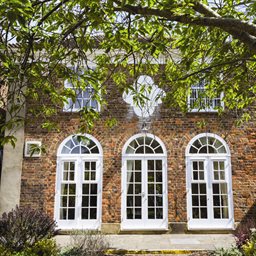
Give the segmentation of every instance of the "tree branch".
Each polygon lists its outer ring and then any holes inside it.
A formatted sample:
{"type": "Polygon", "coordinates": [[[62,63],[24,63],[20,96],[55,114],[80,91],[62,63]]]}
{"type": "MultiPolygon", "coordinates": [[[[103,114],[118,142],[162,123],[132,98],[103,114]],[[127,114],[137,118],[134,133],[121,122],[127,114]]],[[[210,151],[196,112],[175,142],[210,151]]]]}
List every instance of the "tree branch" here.
{"type": "MultiPolygon", "coordinates": [[[[145,7],[138,6],[126,5],[114,8],[115,11],[124,11],[133,14],[139,14],[143,16],[154,16],[164,18],[169,21],[174,21],[179,22],[184,24],[201,25],[199,26],[214,27],[219,28],[227,32],[236,38],[240,40],[246,45],[247,45],[249,49],[256,53],[256,25],[243,21],[237,19],[231,18],[216,17],[217,13],[213,12],[210,8],[205,8],[205,5],[199,4],[194,8],[202,14],[207,14],[212,16],[202,17],[192,17],[188,15],[177,15],[169,10],[162,10],[145,7]]],[[[114,1],[117,3],[119,1],[114,1]]]]}

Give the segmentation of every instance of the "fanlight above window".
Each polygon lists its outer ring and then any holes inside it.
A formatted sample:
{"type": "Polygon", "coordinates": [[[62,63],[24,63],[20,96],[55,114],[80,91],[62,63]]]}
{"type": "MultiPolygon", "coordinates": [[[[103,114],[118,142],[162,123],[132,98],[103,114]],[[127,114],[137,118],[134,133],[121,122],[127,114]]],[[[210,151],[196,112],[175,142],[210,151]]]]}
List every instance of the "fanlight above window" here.
{"type": "Polygon", "coordinates": [[[153,138],[152,137],[142,136],[141,137],[135,138],[128,146],[126,150],[126,154],[164,154],[163,149],[159,142],[153,138]]]}
{"type": "Polygon", "coordinates": [[[223,154],[227,153],[227,151],[225,147],[221,141],[216,138],[210,136],[206,136],[199,138],[193,142],[190,148],[189,153],[196,154],[219,154],[217,153],[223,154]]]}
{"type": "Polygon", "coordinates": [[[84,136],[73,135],[67,142],[66,142],[61,151],[61,154],[99,154],[99,149],[95,142],[92,140],[84,136]]]}

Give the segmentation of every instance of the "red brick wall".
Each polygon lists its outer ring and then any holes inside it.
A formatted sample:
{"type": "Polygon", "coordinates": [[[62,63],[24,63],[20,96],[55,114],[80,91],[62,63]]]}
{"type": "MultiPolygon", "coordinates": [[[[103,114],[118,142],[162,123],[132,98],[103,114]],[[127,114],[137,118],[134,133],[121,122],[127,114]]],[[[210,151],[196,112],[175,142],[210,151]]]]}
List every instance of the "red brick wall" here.
{"type": "MultiPolygon", "coordinates": [[[[176,110],[168,109],[163,103],[155,110],[154,115],[151,119],[149,132],[159,137],[167,147],[168,169],[168,202],[169,222],[186,222],[187,216],[186,208],[185,149],[190,140],[199,133],[210,132],[221,136],[227,143],[230,148],[231,152],[235,221],[238,222],[251,215],[256,213],[255,207],[256,189],[256,120],[247,123],[239,128],[235,126],[235,116],[227,113],[220,117],[215,113],[192,113],[182,114],[176,110]],[[197,124],[203,121],[207,124],[202,129],[197,124]]],[[[121,210],[121,159],[122,149],[126,141],[132,136],[141,132],[141,123],[128,104],[123,101],[122,96],[116,89],[108,92],[109,105],[101,111],[101,120],[97,121],[91,134],[100,141],[104,154],[103,192],[102,219],[103,223],[113,223],[120,222],[121,210]],[[117,125],[111,129],[105,126],[105,119],[115,117],[118,121],[117,125]]],[[[55,119],[60,123],[61,132],[47,132],[40,129],[40,124],[26,124],[25,135],[26,139],[40,139],[48,152],[38,159],[25,158],[23,164],[21,195],[21,205],[30,205],[44,209],[53,216],[56,170],[56,154],[59,144],[68,136],[75,133],[79,125],[79,118],[77,114],[67,113],[60,113],[55,119]]]]}

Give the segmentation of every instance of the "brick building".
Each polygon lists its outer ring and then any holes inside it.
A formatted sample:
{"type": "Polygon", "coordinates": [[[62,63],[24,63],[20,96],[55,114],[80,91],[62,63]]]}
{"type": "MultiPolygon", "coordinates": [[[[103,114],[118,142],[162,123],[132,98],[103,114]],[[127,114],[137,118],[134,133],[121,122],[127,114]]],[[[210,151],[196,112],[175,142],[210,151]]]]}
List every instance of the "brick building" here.
{"type": "MultiPolygon", "coordinates": [[[[185,114],[167,107],[161,100],[155,100],[161,91],[155,84],[151,77],[145,75],[138,78],[138,84],[152,84],[155,93],[146,96],[152,99],[142,108],[133,104],[131,95],[123,95],[112,87],[111,80],[106,94],[108,105],[101,107],[89,97],[89,90],[79,94],[75,103],[71,101],[56,116],[61,132],[47,132],[40,128],[40,123],[28,123],[20,130],[13,160],[14,150],[6,146],[4,152],[1,192],[1,212],[10,209],[17,203],[43,209],[56,219],[60,229],[99,229],[106,232],[116,232],[129,230],[142,231],[153,231],[157,230],[170,232],[190,230],[233,230],[236,224],[253,216],[256,212],[255,200],[256,194],[256,120],[251,120],[239,127],[235,125],[236,116],[227,110],[220,117],[213,107],[222,106],[221,97],[210,100],[206,99],[210,104],[201,109],[195,106],[185,114]],[[92,107],[99,111],[101,118],[96,122],[91,134],[78,135],[74,133],[79,125],[79,115],[75,112],[85,104],[83,100],[92,107]],[[31,144],[42,144],[46,149],[46,153],[30,155],[28,151],[31,144]],[[106,126],[106,119],[115,117],[117,124],[111,128],[106,126]]],[[[193,87],[188,104],[194,103],[202,86],[193,87]]]]}

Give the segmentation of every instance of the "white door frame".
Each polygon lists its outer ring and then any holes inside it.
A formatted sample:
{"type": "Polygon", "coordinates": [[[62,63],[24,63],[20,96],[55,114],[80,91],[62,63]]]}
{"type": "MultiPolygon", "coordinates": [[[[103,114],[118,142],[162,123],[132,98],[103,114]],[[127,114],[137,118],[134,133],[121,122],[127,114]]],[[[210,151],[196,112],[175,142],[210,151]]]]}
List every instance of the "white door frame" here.
{"type": "MultiPolygon", "coordinates": [[[[214,137],[219,139],[227,149],[227,154],[189,154],[189,148],[194,141],[198,138],[205,136],[205,134],[200,134],[194,138],[187,148],[186,155],[186,179],[187,201],[188,230],[215,230],[234,229],[234,220],[233,201],[232,182],[231,161],[230,152],[224,140],[215,134],[214,137]],[[207,219],[193,219],[192,212],[192,192],[191,185],[193,180],[192,175],[192,160],[204,161],[205,174],[205,178],[207,198],[207,210],[208,214],[207,219]],[[214,180],[213,173],[212,164],[214,160],[219,160],[225,162],[225,181],[227,185],[228,196],[228,200],[229,218],[227,219],[214,218],[213,213],[213,198],[212,183],[222,183],[222,181],[214,180]]],[[[207,134],[207,136],[212,136],[212,134],[207,134]]],[[[201,183],[196,181],[193,183],[201,183]]]]}
{"type": "Polygon", "coordinates": [[[167,164],[166,153],[164,145],[162,146],[162,143],[156,136],[150,134],[145,135],[158,140],[160,144],[163,148],[163,154],[126,154],[125,150],[132,140],[141,136],[146,136],[143,134],[137,134],[128,140],[123,149],[122,164],[122,172],[121,176],[122,180],[122,186],[121,209],[121,230],[168,230],[168,210],[167,173],[167,164]],[[161,160],[162,162],[163,196],[163,219],[150,219],[146,216],[147,210],[147,183],[147,160],[161,160]],[[144,196],[142,198],[142,219],[127,219],[126,210],[126,204],[127,168],[127,160],[141,160],[142,166],[142,174],[141,178],[142,186],[142,195],[144,192],[144,196]]]}

